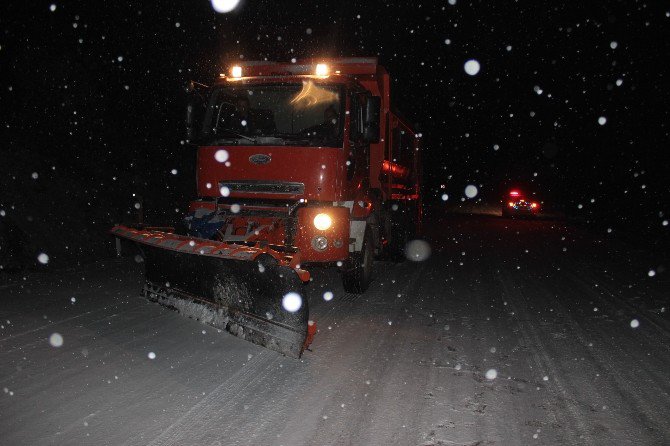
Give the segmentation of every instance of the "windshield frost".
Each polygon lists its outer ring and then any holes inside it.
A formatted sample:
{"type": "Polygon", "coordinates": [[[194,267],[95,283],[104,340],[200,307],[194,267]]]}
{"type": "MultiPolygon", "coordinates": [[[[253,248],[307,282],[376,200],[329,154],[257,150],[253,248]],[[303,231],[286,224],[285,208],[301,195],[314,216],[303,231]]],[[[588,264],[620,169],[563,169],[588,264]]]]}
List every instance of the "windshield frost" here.
{"type": "Polygon", "coordinates": [[[338,86],[317,84],[309,80],[302,83],[262,85],[234,85],[214,88],[209,98],[203,124],[202,135],[202,142],[209,145],[229,143],[248,145],[294,145],[342,147],[342,123],[340,118],[343,114],[343,97],[338,86]]]}

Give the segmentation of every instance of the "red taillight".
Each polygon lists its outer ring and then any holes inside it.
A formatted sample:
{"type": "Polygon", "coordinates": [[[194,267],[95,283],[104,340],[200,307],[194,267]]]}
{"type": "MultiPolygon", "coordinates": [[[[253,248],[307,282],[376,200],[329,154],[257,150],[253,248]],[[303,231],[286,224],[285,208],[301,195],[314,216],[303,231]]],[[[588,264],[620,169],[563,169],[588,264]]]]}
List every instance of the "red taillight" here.
{"type": "Polygon", "coordinates": [[[516,197],[520,195],[518,191],[514,190],[510,192],[510,196],[512,196],[516,197]]]}
{"type": "Polygon", "coordinates": [[[532,204],[531,202],[531,208],[536,208],[538,207],[538,203],[533,202],[532,204]]]}

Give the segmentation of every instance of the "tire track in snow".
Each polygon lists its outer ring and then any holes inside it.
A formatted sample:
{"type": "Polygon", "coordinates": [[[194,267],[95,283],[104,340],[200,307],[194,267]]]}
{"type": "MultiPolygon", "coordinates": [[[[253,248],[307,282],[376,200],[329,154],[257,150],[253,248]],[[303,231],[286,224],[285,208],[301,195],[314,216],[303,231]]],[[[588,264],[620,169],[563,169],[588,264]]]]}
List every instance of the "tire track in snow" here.
{"type": "Polygon", "coordinates": [[[547,347],[539,331],[536,327],[537,317],[529,312],[528,302],[523,294],[509,278],[510,272],[499,271],[498,275],[506,301],[516,315],[523,316],[516,319],[521,334],[527,347],[531,349],[532,357],[538,370],[546,370],[553,378],[551,385],[555,387],[563,398],[555,402],[548,399],[546,403],[550,408],[550,413],[555,423],[560,425],[564,428],[563,432],[569,436],[564,443],[569,444],[593,444],[594,442],[585,423],[579,409],[574,403],[574,397],[568,397],[569,393],[562,381],[562,376],[553,358],[549,355],[547,347]],[[557,403],[562,403],[564,411],[556,407],[557,403]],[[567,416],[568,420],[560,420],[567,416]]]}
{"type": "MultiPolygon", "coordinates": [[[[670,324],[665,320],[643,309],[637,308],[625,299],[617,295],[609,286],[606,280],[598,277],[598,273],[594,271],[586,265],[580,265],[580,275],[566,268],[566,272],[574,282],[583,286],[588,292],[588,293],[607,306],[611,308],[616,308],[615,302],[619,306],[627,309],[631,318],[642,319],[645,323],[654,328],[657,334],[670,341],[670,324]],[[593,282],[597,284],[599,289],[606,293],[611,300],[607,300],[604,296],[594,290],[591,284],[586,281],[584,277],[586,274],[593,282]]],[[[657,343],[658,337],[646,332],[643,332],[646,337],[656,345],[670,351],[670,344],[662,343],[664,344],[657,343]]]]}
{"type": "MultiPolygon", "coordinates": [[[[331,334],[325,345],[320,350],[321,360],[314,364],[317,379],[310,383],[306,393],[300,400],[301,410],[293,415],[281,432],[282,444],[369,444],[389,435],[388,429],[380,429],[380,418],[376,412],[375,400],[383,399],[385,378],[389,369],[396,365],[382,356],[394,351],[404,351],[401,344],[410,340],[388,335],[382,328],[399,331],[403,324],[401,320],[408,300],[414,297],[408,292],[425,270],[425,265],[417,265],[416,270],[409,272],[404,286],[393,291],[394,297],[388,300],[387,288],[372,288],[351,305],[338,307],[333,316],[346,316],[355,307],[356,314],[366,318],[370,313],[378,323],[373,322],[366,325],[366,329],[378,327],[374,332],[366,331],[364,337],[360,336],[361,320],[344,319],[348,322],[342,335],[331,334]],[[340,410],[339,402],[347,402],[345,415],[333,414],[332,409],[340,410]],[[377,305],[381,300],[387,304],[387,311],[380,315],[377,305]],[[389,326],[387,320],[394,321],[395,325],[389,326]],[[393,344],[393,348],[384,347],[389,343],[393,344]],[[323,379],[318,379],[319,375],[323,375],[323,379]],[[353,419],[349,414],[356,414],[353,419]],[[305,426],[310,426],[308,431],[305,426]]],[[[387,406],[379,408],[385,412],[387,406]]]]}
{"type": "MultiPolygon", "coordinates": [[[[629,351],[623,348],[619,342],[613,342],[608,332],[601,330],[593,330],[589,334],[576,318],[568,318],[567,322],[574,336],[584,345],[589,345],[588,337],[592,339],[602,338],[598,346],[587,350],[604,379],[611,378],[622,401],[626,405],[632,405],[636,409],[628,411],[629,416],[636,418],[637,423],[655,431],[657,426],[663,426],[666,431],[670,428],[670,424],[665,414],[667,410],[667,401],[659,401],[655,398],[660,391],[667,395],[670,391],[667,382],[667,375],[661,371],[668,369],[668,361],[650,366],[634,368],[626,360],[630,360],[635,355],[640,354],[639,350],[635,347],[629,351]],[[657,392],[646,386],[635,387],[635,385],[643,382],[652,383],[657,387],[657,392]],[[609,354],[605,355],[600,346],[606,346],[609,354]],[[625,358],[624,363],[620,365],[616,365],[618,361],[625,358]]],[[[584,280],[573,272],[565,271],[572,284],[577,286],[585,295],[611,306],[611,302],[607,302],[604,297],[588,286],[584,280]]],[[[667,346],[654,337],[646,333],[647,345],[667,350],[667,346]]],[[[659,361],[668,357],[661,354],[652,358],[648,358],[643,355],[635,364],[644,364],[644,361],[659,361]]],[[[569,314],[568,310],[555,297],[552,304],[563,313],[569,314]]]]}
{"type": "MultiPolygon", "coordinates": [[[[4,337],[0,339],[0,343],[2,343],[12,339],[20,337],[41,331],[47,328],[51,327],[75,320],[79,318],[111,309],[127,303],[128,302],[119,302],[119,303],[106,306],[102,308],[97,309],[88,311],[68,318],[55,321],[43,325],[36,328],[4,337]]],[[[100,319],[103,320],[110,316],[105,316],[107,317],[100,319]]]]}
{"type": "MultiPolygon", "coordinates": [[[[220,421],[226,422],[226,419],[219,416],[220,412],[227,410],[232,403],[227,405],[226,402],[236,402],[239,395],[253,385],[263,381],[272,370],[273,364],[277,362],[281,356],[277,352],[264,351],[252,357],[244,366],[218,386],[199,402],[193,406],[185,413],[167,427],[163,433],[150,442],[147,446],[173,445],[177,444],[181,445],[190,444],[187,439],[196,437],[209,429],[213,422],[220,421]]],[[[216,427],[222,427],[217,422],[216,427]]]]}

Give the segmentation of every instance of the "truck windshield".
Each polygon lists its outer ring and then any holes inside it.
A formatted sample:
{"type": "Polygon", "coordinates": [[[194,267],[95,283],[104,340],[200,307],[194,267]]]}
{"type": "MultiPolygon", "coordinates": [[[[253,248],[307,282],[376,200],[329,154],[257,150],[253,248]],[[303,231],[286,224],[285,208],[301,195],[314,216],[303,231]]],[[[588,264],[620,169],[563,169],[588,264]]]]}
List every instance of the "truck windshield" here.
{"type": "Polygon", "coordinates": [[[251,145],[290,145],[342,147],[344,95],[338,85],[317,83],[311,80],[307,80],[301,83],[263,84],[238,84],[222,86],[213,88],[204,111],[202,130],[199,143],[205,145],[228,144],[251,145]]]}

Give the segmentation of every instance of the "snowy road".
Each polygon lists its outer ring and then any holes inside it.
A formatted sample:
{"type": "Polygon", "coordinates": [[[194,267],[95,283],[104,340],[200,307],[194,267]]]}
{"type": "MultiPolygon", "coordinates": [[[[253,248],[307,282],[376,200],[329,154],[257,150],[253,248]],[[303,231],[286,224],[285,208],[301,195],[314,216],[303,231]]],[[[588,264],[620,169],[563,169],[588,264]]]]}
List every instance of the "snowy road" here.
{"type": "Polygon", "coordinates": [[[426,231],[434,252],[426,262],[397,264],[376,262],[376,281],[364,296],[345,294],[334,271],[316,271],[307,292],[320,333],[301,361],[289,359],[139,299],[142,269],[130,258],[60,272],[37,274],[0,286],[0,445],[78,444],[143,445],[375,445],[670,444],[670,323],[668,319],[669,281],[658,267],[663,255],[628,248],[616,241],[616,234],[592,235],[558,221],[514,221],[493,217],[444,216],[426,231]],[[332,290],[335,299],[326,303],[321,295],[332,290]]]}

